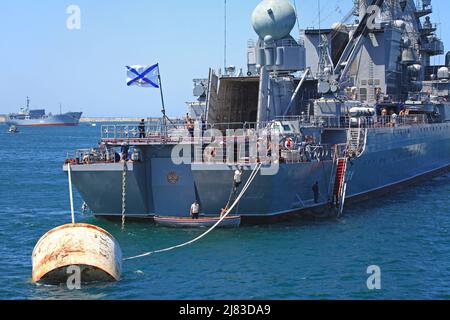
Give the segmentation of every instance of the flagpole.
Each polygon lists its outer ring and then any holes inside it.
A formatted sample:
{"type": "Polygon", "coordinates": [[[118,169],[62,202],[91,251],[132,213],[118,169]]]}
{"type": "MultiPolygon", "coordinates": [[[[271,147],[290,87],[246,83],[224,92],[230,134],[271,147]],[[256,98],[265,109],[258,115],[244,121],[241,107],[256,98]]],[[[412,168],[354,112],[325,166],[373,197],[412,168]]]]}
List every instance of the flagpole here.
{"type": "Polygon", "coordinates": [[[160,91],[162,108],[161,113],[162,111],[163,119],[162,118],[163,122],[162,121],[164,133],[164,137],[167,137],[167,119],[165,106],[163,90],[161,77],[160,74],[159,63],[158,66],[158,80],[160,91]]]}

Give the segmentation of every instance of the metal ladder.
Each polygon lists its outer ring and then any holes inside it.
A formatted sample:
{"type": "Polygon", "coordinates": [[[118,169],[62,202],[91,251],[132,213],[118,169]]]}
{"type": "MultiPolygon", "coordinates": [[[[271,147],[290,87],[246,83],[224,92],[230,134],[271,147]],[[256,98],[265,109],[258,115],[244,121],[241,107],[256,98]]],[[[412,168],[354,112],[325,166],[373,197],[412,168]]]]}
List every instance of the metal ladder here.
{"type": "Polygon", "coordinates": [[[347,186],[346,175],[348,162],[348,158],[337,158],[337,165],[333,193],[333,203],[337,210],[339,216],[341,216],[343,212],[345,201],[347,186]]]}
{"type": "Polygon", "coordinates": [[[351,128],[350,131],[349,143],[350,148],[356,151],[359,150],[360,146],[361,138],[361,130],[360,128],[354,129],[356,128],[351,128]]]}
{"type": "Polygon", "coordinates": [[[349,130],[347,142],[347,149],[349,152],[353,151],[357,157],[358,157],[364,152],[365,148],[367,132],[367,129],[362,128],[361,123],[361,119],[358,119],[358,126],[359,127],[355,128],[350,127],[349,130]]]}

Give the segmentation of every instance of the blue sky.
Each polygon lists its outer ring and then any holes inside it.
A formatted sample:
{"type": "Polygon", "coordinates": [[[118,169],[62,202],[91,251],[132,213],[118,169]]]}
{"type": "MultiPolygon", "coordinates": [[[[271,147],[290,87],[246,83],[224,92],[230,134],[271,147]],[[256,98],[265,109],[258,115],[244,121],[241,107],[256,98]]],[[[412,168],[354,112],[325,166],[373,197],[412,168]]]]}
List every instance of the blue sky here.
{"type": "MultiPolygon", "coordinates": [[[[220,68],[223,64],[223,0],[160,1],[144,0],[127,1],[85,0],[62,1],[56,0],[11,0],[0,3],[0,113],[14,112],[23,105],[27,96],[31,97],[33,107],[45,107],[48,111],[57,112],[61,102],[65,111],[83,111],[86,116],[160,116],[160,99],[158,90],[125,86],[127,65],[160,63],[168,115],[182,115],[186,109],[185,102],[192,100],[192,79],[206,77],[209,67],[220,68]],[[81,8],[81,30],[70,30],[66,29],[67,7],[74,4],[81,8]]],[[[250,23],[250,15],[260,0],[228,0],[228,63],[245,68],[247,40],[256,38],[250,23]]],[[[322,1],[322,26],[327,27],[350,11],[352,0],[322,1]]],[[[301,28],[318,25],[316,0],[297,1],[301,28]]],[[[447,0],[434,0],[434,22],[441,23],[441,35],[450,47],[449,21],[440,18],[440,13],[449,12],[450,4],[447,0]]],[[[298,33],[296,28],[293,33],[296,38],[298,33]]]]}

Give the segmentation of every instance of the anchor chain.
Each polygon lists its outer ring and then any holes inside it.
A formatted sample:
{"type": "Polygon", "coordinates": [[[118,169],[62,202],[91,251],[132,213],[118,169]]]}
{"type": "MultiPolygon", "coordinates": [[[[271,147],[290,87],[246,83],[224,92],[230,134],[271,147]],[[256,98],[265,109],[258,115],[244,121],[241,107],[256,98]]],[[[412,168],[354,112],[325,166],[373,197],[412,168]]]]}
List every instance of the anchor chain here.
{"type": "Polygon", "coordinates": [[[126,218],[125,214],[126,212],[126,200],[127,192],[126,188],[127,178],[127,162],[125,161],[124,163],[122,175],[122,213],[121,211],[122,217],[122,230],[126,229],[125,228],[126,218]]]}

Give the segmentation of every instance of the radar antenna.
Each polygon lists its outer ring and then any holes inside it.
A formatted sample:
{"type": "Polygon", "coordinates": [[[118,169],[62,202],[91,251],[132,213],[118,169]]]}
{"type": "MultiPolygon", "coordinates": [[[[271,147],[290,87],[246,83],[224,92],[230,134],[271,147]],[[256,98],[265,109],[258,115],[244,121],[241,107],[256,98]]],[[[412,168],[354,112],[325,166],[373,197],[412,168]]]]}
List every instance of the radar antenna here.
{"type": "Polygon", "coordinates": [[[224,0],[224,70],[228,69],[227,68],[227,0],[224,0]]]}

